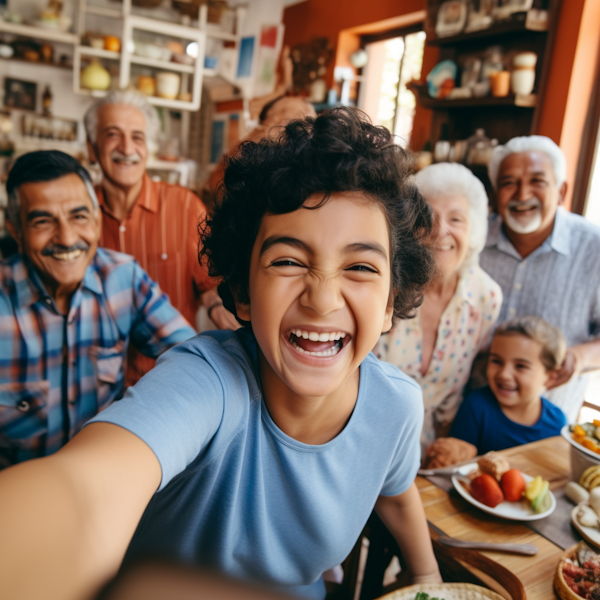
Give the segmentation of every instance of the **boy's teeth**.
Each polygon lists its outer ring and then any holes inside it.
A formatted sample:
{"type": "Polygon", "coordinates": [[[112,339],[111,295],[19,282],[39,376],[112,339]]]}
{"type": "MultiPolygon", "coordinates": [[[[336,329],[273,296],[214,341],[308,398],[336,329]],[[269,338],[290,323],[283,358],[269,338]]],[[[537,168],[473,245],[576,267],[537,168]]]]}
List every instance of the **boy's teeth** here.
{"type": "Polygon", "coordinates": [[[330,332],[326,333],[312,332],[297,329],[291,331],[296,337],[306,339],[312,341],[319,342],[336,341],[345,337],[346,334],[342,332],[330,332]]]}
{"type": "Polygon", "coordinates": [[[296,349],[302,353],[312,356],[323,357],[328,357],[336,355],[340,349],[337,345],[327,350],[320,352],[313,352],[307,351],[303,349],[298,345],[294,342],[292,342],[292,346],[296,349]]]}

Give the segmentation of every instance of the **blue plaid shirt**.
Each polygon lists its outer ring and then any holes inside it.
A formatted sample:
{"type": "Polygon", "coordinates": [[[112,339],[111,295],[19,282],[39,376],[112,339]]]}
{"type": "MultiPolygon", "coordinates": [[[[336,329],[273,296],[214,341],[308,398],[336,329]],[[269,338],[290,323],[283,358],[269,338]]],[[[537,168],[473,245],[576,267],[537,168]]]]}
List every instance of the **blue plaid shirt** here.
{"type": "Polygon", "coordinates": [[[0,263],[0,467],[55,452],[82,427],[85,422],[122,395],[124,388],[124,365],[129,342],[147,356],[156,357],[168,348],[193,336],[195,332],[141,267],[129,255],[99,248],[95,257],[85,273],[83,281],[75,293],[67,317],[61,314],[28,261],[18,254],[0,263]]]}

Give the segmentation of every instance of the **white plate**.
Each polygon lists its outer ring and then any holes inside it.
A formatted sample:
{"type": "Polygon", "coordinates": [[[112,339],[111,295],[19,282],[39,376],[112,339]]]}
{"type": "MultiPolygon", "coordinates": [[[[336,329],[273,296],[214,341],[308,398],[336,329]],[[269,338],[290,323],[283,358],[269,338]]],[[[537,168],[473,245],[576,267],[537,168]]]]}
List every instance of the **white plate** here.
{"type": "Polygon", "coordinates": [[[589,527],[581,525],[579,521],[576,517],[576,515],[580,507],[588,503],[581,503],[574,507],[571,513],[571,520],[574,526],[581,535],[585,540],[600,548],[600,529],[593,527],[589,527]]]}
{"type": "Polygon", "coordinates": [[[578,450],[595,459],[596,462],[600,464],[600,454],[599,454],[588,449],[583,446],[575,441],[572,437],[572,433],[569,429],[570,425],[566,424],[561,430],[561,435],[574,447],[578,450]]]}
{"type": "MultiPolygon", "coordinates": [[[[541,519],[550,515],[556,509],[556,501],[554,495],[550,492],[551,505],[547,510],[541,513],[534,513],[530,507],[530,502],[525,499],[518,502],[514,502],[504,501],[493,508],[486,505],[474,499],[457,478],[453,475],[452,482],[455,488],[462,497],[473,505],[487,513],[499,517],[511,520],[522,521],[531,521],[541,519]]],[[[458,468],[458,472],[463,475],[467,475],[472,471],[479,468],[476,462],[458,468]]],[[[534,479],[532,476],[522,473],[526,483],[534,479]]]]}

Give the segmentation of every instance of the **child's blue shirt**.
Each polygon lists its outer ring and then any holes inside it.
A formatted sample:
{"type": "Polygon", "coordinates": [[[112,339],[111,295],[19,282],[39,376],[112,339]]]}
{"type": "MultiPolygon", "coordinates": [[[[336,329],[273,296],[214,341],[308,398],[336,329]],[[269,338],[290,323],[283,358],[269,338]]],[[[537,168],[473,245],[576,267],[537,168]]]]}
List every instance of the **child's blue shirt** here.
{"type": "Polygon", "coordinates": [[[461,404],[451,429],[450,436],[467,441],[476,446],[479,454],[484,454],[489,451],[497,451],[559,435],[561,429],[566,423],[566,417],[561,409],[542,397],[542,411],[538,422],[532,426],[528,426],[517,423],[508,418],[503,412],[490,387],[486,386],[470,393],[461,404]]]}
{"type": "Polygon", "coordinates": [[[288,436],[272,421],[262,397],[257,367],[257,343],[249,331],[202,333],[162,355],[157,364],[126,396],[93,419],[122,426],[146,442],[156,455],[162,468],[162,484],[146,509],[128,551],[128,558],[150,553],[212,568],[233,576],[274,584],[289,592],[313,598],[325,597],[321,573],[341,563],[348,556],[372,511],[379,495],[394,496],[406,491],[414,481],[420,460],[419,438],[423,420],[422,392],[417,384],[393,366],[379,361],[370,353],[361,365],[359,389],[355,408],[342,433],[324,445],[307,445],[288,436]]]}

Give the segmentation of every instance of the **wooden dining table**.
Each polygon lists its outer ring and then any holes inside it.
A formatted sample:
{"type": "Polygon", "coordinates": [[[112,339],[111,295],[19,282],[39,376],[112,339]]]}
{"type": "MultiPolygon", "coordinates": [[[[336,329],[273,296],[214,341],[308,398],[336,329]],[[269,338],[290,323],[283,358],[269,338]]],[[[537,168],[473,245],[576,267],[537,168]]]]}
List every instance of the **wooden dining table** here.
{"type": "MultiPolygon", "coordinates": [[[[528,600],[549,600],[557,597],[553,589],[553,578],[563,549],[545,537],[532,530],[526,523],[506,520],[488,514],[473,506],[454,492],[448,493],[425,478],[417,477],[417,483],[428,521],[446,535],[469,541],[534,544],[540,550],[534,557],[485,551],[480,553],[510,570],[522,583],[528,600]]],[[[570,479],[570,447],[566,440],[559,436],[501,451],[512,467],[532,476],[540,475],[549,482],[551,491],[561,490],[570,479]]]]}

